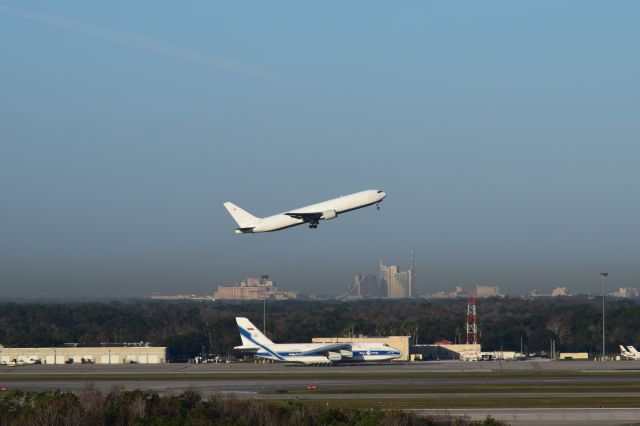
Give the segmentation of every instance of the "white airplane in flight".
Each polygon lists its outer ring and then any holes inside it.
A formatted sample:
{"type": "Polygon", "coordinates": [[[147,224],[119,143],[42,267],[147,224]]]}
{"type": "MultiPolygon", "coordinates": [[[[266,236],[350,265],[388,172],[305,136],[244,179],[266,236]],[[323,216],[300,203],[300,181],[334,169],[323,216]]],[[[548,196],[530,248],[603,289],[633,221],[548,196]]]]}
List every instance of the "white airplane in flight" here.
{"type": "Polygon", "coordinates": [[[269,339],[254,325],[245,317],[235,317],[240,333],[242,344],[233,349],[252,354],[258,357],[284,362],[288,362],[317,365],[350,362],[379,362],[399,358],[401,354],[399,350],[384,343],[357,343],[353,342],[339,343],[305,343],[275,344],[269,339]]]}
{"type": "Polygon", "coordinates": [[[255,233],[276,231],[309,222],[309,228],[317,228],[319,221],[334,219],[340,214],[375,204],[377,205],[388,195],[380,190],[366,190],[341,197],[263,218],[256,217],[230,202],[225,202],[224,205],[239,227],[235,229],[235,233],[255,233]]]}

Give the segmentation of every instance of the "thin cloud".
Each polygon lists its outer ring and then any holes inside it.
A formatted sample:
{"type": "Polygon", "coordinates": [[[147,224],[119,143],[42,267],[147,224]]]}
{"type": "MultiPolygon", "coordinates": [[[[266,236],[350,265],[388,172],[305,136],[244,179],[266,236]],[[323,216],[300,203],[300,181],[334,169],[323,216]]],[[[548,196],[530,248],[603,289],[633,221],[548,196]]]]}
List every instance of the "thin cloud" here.
{"type": "Polygon", "coordinates": [[[181,46],[128,32],[90,24],[57,16],[40,14],[18,9],[0,6],[0,13],[39,22],[71,31],[90,37],[141,49],[176,58],[181,60],[185,60],[235,72],[250,77],[269,80],[283,81],[287,79],[282,76],[259,68],[243,64],[234,60],[194,50],[181,46]]]}

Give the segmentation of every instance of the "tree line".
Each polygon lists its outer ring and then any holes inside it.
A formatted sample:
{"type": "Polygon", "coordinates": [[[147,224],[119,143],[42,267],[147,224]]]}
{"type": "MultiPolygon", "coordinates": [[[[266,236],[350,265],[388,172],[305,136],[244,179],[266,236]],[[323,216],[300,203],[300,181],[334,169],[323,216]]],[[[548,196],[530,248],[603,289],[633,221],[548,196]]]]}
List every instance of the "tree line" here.
{"type": "MultiPolygon", "coordinates": [[[[225,355],[240,343],[234,317],[247,316],[262,330],[263,324],[263,302],[167,302],[135,300],[126,301],[79,303],[0,303],[0,345],[19,347],[50,347],[72,342],[85,346],[95,346],[104,343],[143,341],[168,348],[170,359],[183,360],[205,351],[225,355]]],[[[276,342],[309,342],[312,337],[408,335],[417,343],[428,343],[444,339],[454,342],[465,342],[466,300],[431,300],[425,299],[395,300],[376,299],[347,302],[329,301],[267,301],[266,334],[276,342]]],[[[571,298],[504,298],[478,299],[477,304],[479,340],[485,350],[519,350],[522,341],[523,349],[530,352],[548,349],[550,340],[555,339],[559,351],[583,351],[596,354],[601,351],[602,327],[601,299],[571,298]]],[[[629,345],[640,343],[640,304],[633,300],[611,299],[607,301],[606,327],[607,351],[614,354],[619,344],[629,345]]]]}
{"type": "Polygon", "coordinates": [[[471,421],[444,415],[436,416],[422,416],[412,413],[393,410],[369,409],[340,409],[317,404],[305,404],[295,401],[275,403],[251,399],[238,399],[213,395],[205,399],[192,390],[179,395],[160,395],[139,390],[125,391],[116,388],[105,394],[91,388],[76,393],[55,391],[41,392],[29,392],[15,391],[0,395],[0,424],[10,426],[50,425],[55,426],[79,425],[104,426],[185,425],[265,426],[288,425],[294,426],[337,425],[367,426],[382,425],[413,426],[436,426],[497,425],[502,424],[489,417],[484,422],[471,421]]]}

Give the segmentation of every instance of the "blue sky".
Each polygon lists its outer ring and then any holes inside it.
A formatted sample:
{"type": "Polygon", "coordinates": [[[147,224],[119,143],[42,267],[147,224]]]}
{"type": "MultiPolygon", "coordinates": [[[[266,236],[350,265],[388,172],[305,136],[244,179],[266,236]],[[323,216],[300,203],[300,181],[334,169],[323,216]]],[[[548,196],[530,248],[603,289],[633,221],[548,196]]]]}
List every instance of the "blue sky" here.
{"type": "Polygon", "coordinates": [[[153,291],[210,293],[216,284],[268,272],[283,288],[339,294],[358,272],[375,272],[379,260],[407,267],[411,247],[416,248],[420,293],[480,283],[497,285],[511,293],[565,285],[572,291],[598,291],[600,270],[609,270],[611,286],[640,286],[638,218],[640,214],[640,119],[640,58],[637,52],[639,5],[635,2],[489,2],[406,2],[401,5],[381,2],[269,3],[156,2],[4,1],[0,3],[0,196],[0,290],[11,297],[106,296],[140,296],[153,291]],[[266,215],[367,188],[381,188],[389,194],[381,212],[368,208],[322,224],[316,232],[302,227],[265,235],[237,235],[222,203],[230,200],[257,215],[266,215]]]}

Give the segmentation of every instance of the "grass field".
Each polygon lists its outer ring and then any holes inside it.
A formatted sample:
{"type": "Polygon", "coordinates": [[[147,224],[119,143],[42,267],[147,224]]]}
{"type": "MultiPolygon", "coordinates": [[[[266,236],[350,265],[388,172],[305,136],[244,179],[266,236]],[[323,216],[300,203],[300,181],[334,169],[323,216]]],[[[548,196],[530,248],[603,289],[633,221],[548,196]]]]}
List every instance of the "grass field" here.
{"type": "MultiPolygon", "coordinates": [[[[453,385],[405,386],[386,386],[382,387],[362,386],[321,386],[316,389],[296,388],[287,390],[287,394],[300,395],[307,395],[328,394],[337,395],[390,393],[395,394],[488,394],[503,393],[507,395],[514,393],[547,393],[551,394],[584,393],[640,393],[640,383],[608,383],[604,384],[595,381],[586,383],[522,384],[475,384],[453,385]]],[[[259,392],[263,394],[276,394],[277,390],[267,390],[259,392]]]]}
{"type": "MultiPolygon", "coordinates": [[[[475,397],[465,398],[456,397],[435,399],[431,398],[405,398],[377,399],[373,398],[359,399],[344,398],[338,399],[298,399],[297,402],[305,404],[320,404],[328,407],[341,408],[369,408],[392,409],[428,409],[493,408],[635,408],[640,407],[640,401],[636,396],[614,397],[564,397],[560,396],[538,397],[475,397]]],[[[292,400],[272,400],[272,402],[287,404],[292,400]]]]}

